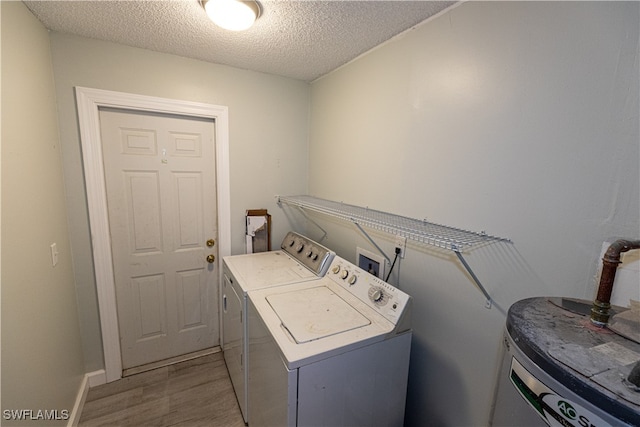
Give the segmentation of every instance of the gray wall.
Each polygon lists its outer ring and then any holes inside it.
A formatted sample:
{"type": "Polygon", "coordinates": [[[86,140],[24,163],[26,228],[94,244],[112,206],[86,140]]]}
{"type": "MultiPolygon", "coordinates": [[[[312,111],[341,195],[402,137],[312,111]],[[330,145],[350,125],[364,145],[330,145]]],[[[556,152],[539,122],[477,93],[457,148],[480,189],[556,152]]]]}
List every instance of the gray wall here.
{"type": "MultiPolygon", "coordinates": [[[[84,367],[67,222],[67,217],[50,48],[48,32],[21,2],[1,2],[2,100],[2,225],[2,296],[2,358],[2,410],[18,410],[22,409],[72,411],[84,371],[84,367]],[[60,262],[53,268],[50,253],[51,243],[57,243],[60,262]]],[[[19,423],[2,418],[2,425],[31,424],[43,425],[43,421],[19,423]]],[[[66,421],[47,421],[46,425],[65,425],[66,421]]]]}
{"type": "MultiPolygon", "coordinates": [[[[275,205],[273,195],[307,193],[455,226],[511,238],[514,244],[496,244],[467,253],[469,262],[496,302],[491,310],[485,309],[483,296],[451,253],[412,244],[391,279],[414,297],[414,336],[407,413],[407,425],[482,425],[488,420],[505,314],[511,302],[532,295],[559,295],[592,298],[597,259],[603,241],[618,237],[638,237],[640,203],[638,3],[556,3],[468,2],[384,45],[311,85],[297,81],[87,39],[47,32],[20,3],[2,2],[2,365],[3,409],[14,405],[66,409],[75,397],[81,374],[103,368],[102,350],[73,86],[80,86],[226,105],[230,114],[232,253],[243,253],[244,209],[266,207],[274,214],[274,245],[290,227],[299,228],[300,216],[275,205]],[[60,265],[50,268],[49,244],[56,241],[60,252],[60,265]]],[[[354,226],[317,216],[330,233],[325,243],[352,260],[357,246],[373,249],[354,226]]],[[[393,241],[388,235],[372,234],[390,254],[393,241]]],[[[318,239],[320,231],[309,225],[307,233],[318,239]]]]}
{"type": "MultiPolygon", "coordinates": [[[[232,226],[232,254],[244,253],[244,217],[246,209],[267,208],[271,213],[277,210],[274,196],[279,193],[305,193],[307,186],[307,145],[309,85],[300,81],[213,64],[84,38],[52,33],[51,37],[56,93],[60,119],[60,132],[70,221],[74,226],[70,228],[87,373],[104,368],[87,208],[77,117],[73,87],[79,86],[229,106],[231,206],[232,226]]],[[[273,241],[277,246],[289,227],[280,215],[273,220],[273,241]]]]}
{"type": "MultiPolygon", "coordinates": [[[[469,252],[468,261],[495,301],[493,309],[484,308],[485,299],[452,253],[411,245],[399,266],[401,287],[414,297],[414,334],[407,413],[407,425],[459,426],[482,425],[488,421],[505,315],[512,302],[528,296],[553,295],[593,298],[598,255],[604,240],[619,237],[640,238],[640,164],[638,118],[639,2],[469,2],[456,7],[312,84],[309,178],[309,188],[312,195],[509,238],[514,244],[496,244],[469,252]]],[[[347,258],[354,259],[356,245],[372,249],[355,227],[317,217],[329,232],[327,244],[347,258]]],[[[373,233],[379,244],[392,254],[392,240],[386,235],[373,233]]],[[[316,238],[321,234],[311,225],[308,232],[316,238]]]]}

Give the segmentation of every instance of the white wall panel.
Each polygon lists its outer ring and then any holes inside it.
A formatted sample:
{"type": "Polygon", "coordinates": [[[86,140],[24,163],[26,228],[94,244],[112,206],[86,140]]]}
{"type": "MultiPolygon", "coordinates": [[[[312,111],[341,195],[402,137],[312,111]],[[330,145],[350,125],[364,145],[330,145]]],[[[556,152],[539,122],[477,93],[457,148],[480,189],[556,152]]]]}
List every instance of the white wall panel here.
{"type": "MultiPolygon", "coordinates": [[[[612,237],[638,238],[640,227],[639,72],[638,68],[640,4],[635,2],[467,2],[406,33],[312,84],[309,188],[312,195],[513,239],[514,245],[497,244],[474,251],[466,258],[495,301],[493,310],[485,310],[483,296],[452,253],[410,246],[399,267],[402,288],[415,297],[413,320],[415,327],[407,416],[408,425],[485,425],[488,420],[497,354],[506,313],[511,303],[528,296],[557,295],[592,298],[601,242],[612,237]]],[[[371,249],[356,228],[320,219],[329,231],[326,244],[353,261],[356,245],[371,249]]],[[[376,235],[391,255],[393,240],[376,235]]],[[[310,234],[319,235],[316,227],[309,227],[310,234]]]]}
{"type": "MultiPolygon", "coordinates": [[[[245,213],[247,209],[266,208],[271,212],[277,212],[274,194],[299,194],[307,191],[309,85],[305,82],[218,65],[74,36],[51,33],[51,45],[65,177],[70,220],[74,226],[70,231],[74,260],[74,272],[76,277],[83,346],[87,372],[103,368],[103,358],[87,210],[86,191],[84,186],[76,108],[73,88],[79,86],[227,106],[229,110],[229,144],[231,195],[231,253],[244,253],[245,213]]],[[[290,227],[284,215],[273,215],[273,245],[278,246],[290,227]]],[[[195,155],[198,145],[183,135],[176,135],[175,156],[195,155]]]]}
{"type": "MultiPolygon", "coordinates": [[[[71,251],[60,143],[48,31],[42,25],[21,2],[1,2],[2,106],[2,261],[2,409],[19,411],[27,409],[42,410],[72,411],[85,372],[71,251]],[[53,267],[50,246],[53,242],[57,245],[58,263],[53,267]]],[[[67,420],[45,422],[51,425],[66,425],[67,420]]],[[[19,421],[3,419],[3,424],[15,424],[19,421]]]]}

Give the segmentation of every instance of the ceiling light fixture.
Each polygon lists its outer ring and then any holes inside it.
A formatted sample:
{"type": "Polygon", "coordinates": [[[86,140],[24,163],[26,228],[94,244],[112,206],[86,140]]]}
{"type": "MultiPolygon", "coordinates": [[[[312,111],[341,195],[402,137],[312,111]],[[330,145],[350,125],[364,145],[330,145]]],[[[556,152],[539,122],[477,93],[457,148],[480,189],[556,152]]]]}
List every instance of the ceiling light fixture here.
{"type": "Polygon", "coordinates": [[[217,25],[222,28],[234,31],[240,31],[245,30],[251,27],[255,21],[260,15],[261,9],[259,3],[253,0],[248,1],[236,0],[199,0],[211,20],[217,25]]]}

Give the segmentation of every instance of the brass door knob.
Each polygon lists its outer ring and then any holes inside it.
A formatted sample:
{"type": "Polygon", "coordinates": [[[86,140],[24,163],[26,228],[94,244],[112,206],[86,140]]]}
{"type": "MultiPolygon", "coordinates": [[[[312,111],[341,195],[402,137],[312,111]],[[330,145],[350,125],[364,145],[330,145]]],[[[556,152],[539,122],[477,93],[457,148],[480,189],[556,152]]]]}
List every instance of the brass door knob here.
{"type": "Polygon", "coordinates": [[[215,240],[213,239],[208,239],[206,243],[207,247],[213,247],[215,244],[215,240]]]}
{"type": "Polygon", "coordinates": [[[212,254],[211,254],[207,256],[206,259],[208,263],[213,263],[215,260],[215,256],[212,254]]]}

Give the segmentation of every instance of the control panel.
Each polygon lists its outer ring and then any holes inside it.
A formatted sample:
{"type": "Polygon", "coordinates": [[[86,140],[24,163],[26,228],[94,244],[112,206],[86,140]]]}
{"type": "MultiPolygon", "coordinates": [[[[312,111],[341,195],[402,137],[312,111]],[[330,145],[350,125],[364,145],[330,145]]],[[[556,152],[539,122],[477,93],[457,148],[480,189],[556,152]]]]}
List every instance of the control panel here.
{"type": "Polygon", "coordinates": [[[283,250],[299,262],[319,276],[324,276],[327,271],[335,253],[314,241],[307,238],[297,233],[290,231],[283,240],[281,247],[283,250]]]}
{"type": "Polygon", "coordinates": [[[347,290],[369,306],[373,308],[393,323],[397,323],[400,317],[410,300],[410,296],[400,290],[367,272],[355,265],[337,256],[335,256],[326,276],[347,290]]]}

